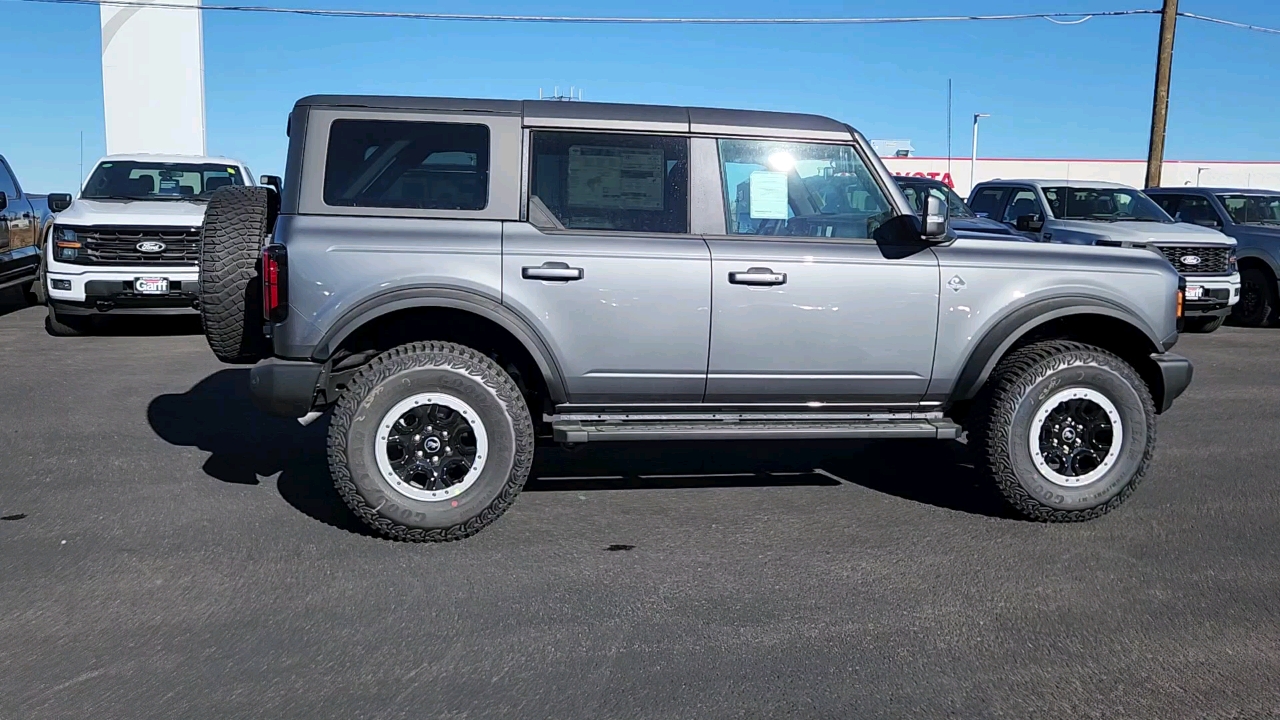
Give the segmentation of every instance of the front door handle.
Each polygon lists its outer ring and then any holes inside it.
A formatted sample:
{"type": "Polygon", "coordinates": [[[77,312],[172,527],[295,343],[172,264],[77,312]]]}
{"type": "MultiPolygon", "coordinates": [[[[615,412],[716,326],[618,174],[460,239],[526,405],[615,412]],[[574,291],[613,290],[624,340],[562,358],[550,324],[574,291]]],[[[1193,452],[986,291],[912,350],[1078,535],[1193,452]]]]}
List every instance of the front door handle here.
{"type": "Polygon", "coordinates": [[[768,268],[754,267],[744,271],[729,272],[729,282],[733,284],[753,286],[776,286],[785,284],[787,280],[787,273],[776,273],[768,268]]]}
{"type": "Polygon", "coordinates": [[[565,282],[584,279],[584,268],[570,267],[567,263],[557,262],[547,262],[539,266],[526,266],[522,268],[522,279],[565,282]]]}

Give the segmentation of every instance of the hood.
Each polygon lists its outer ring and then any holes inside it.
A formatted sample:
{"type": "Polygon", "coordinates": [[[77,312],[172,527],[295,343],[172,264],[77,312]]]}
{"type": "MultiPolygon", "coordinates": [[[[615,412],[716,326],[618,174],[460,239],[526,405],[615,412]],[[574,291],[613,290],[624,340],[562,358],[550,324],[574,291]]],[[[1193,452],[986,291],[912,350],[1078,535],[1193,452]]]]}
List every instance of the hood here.
{"type": "Polygon", "coordinates": [[[197,228],[202,225],[207,203],[191,201],[96,200],[76,199],[70,207],[56,216],[56,223],[82,227],[105,226],[148,226],[197,228]]]}
{"type": "Polygon", "coordinates": [[[955,217],[950,219],[951,226],[958,230],[974,231],[991,234],[1012,235],[1012,230],[1005,224],[986,217],[955,217]]]}
{"type": "Polygon", "coordinates": [[[1225,245],[1236,245],[1235,240],[1215,230],[1188,223],[1164,223],[1127,221],[1107,222],[1072,220],[1056,220],[1054,232],[1077,233],[1085,235],[1107,236],[1114,240],[1140,243],[1181,245],[1186,244],[1225,245]]]}

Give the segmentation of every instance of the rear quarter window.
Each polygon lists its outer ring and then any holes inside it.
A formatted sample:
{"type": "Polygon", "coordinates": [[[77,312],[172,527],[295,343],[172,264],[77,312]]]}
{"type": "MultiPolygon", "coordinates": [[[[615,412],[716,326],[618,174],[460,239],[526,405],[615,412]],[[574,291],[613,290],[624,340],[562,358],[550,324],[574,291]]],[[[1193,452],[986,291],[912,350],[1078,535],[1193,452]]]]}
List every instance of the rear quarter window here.
{"type": "Polygon", "coordinates": [[[323,186],[323,198],[326,205],[337,207],[401,208],[440,210],[484,210],[488,204],[490,144],[489,127],[481,124],[372,120],[337,120],[332,123],[327,148],[323,186]]]}

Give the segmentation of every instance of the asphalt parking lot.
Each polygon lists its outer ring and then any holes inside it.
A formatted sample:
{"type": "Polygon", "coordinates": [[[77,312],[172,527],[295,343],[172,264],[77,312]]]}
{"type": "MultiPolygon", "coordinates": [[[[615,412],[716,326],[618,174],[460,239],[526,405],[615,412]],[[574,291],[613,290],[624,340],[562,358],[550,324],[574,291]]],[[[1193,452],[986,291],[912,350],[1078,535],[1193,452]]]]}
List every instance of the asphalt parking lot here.
{"type": "Polygon", "coordinates": [[[1280,362],[1280,331],[1224,329],[1210,336],[1185,336],[1177,349],[1197,363],[1196,381],[1160,424],[1156,471],[1121,510],[1093,523],[1051,527],[1008,518],[952,443],[668,444],[546,452],[538,458],[531,486],[502,520],[469,541],[435,546],[399,545],[367,535],[329,486],[323,454],[323,422],[309,428],[257,414],[246,399],[247,369],[218,365],[192,323],[113,324],[94,338],[53,338],[42,330],[43,309],[0,306],[0,712],[1,718],[902,718],[1264,717],[1280,715],[1280,362]]]}

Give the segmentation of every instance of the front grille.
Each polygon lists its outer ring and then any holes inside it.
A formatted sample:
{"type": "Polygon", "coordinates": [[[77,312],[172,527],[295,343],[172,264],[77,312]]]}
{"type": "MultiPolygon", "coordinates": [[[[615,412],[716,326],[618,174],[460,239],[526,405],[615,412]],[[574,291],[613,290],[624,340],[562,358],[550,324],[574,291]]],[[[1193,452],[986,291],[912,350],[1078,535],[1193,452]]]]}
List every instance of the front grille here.
{"type": "Polygon", "coordinates": [[[1160,250],[1179,273],[1185,275],[1224,274],[1229,271],[1229,259],[1232,251],[1230,247],[1158,246],[1160,250]],[[1186,262],[1197,257],[1198,261],[1186,262]]]}
{"type": "Polygon", "coordinates": [[[74,262],[82,264],[113,265],[191,265],[199,263],[200,229],[152,227],[97,227],[97,228],[74,229],[83,248],[80,254],[74,262]],[[164,249],[158,252],[144,252],[138,249],[138,245],[145,242],[156,242],[164,244],[164,249]]]}

